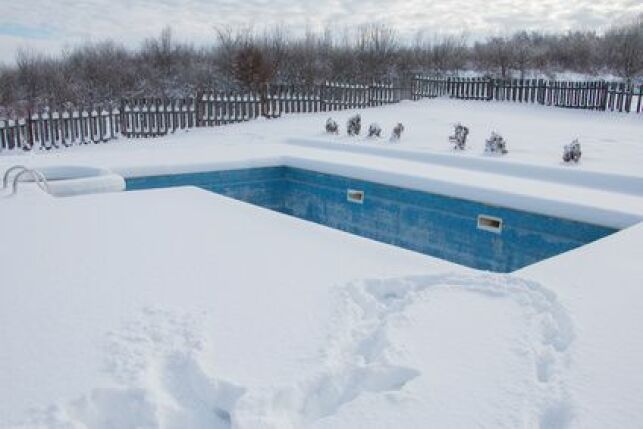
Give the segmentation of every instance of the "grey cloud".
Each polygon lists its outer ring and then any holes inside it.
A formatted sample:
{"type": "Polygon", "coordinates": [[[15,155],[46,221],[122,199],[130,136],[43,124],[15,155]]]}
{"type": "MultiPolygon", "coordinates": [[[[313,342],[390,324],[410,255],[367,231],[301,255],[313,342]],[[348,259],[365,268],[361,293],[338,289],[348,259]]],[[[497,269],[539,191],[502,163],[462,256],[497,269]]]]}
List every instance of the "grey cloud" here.
{"type": "Polygon", "coordinates": [[[335,26],[354,26],[375,20],[389,23],[396,26],[402,35],[412,35],[422,30],[434,33],[455,33],[465,30],[472,34],[489,34],[501,31],[514,31],[526,27],[548,31],[558,31],[576,28],[589,28],[608,23],[613,19],[629,13],[643,13],[643,3],[639,0],[423,0],[253,0],[236,1],[228,0],[28,0],[17,2],[13,0],[0,0],[0,7],[3,11],[3,21],[26,27],[46,27],[54,30],[49,40],[36,42],[14,37],[3,39],[2,53],[7,53],[26,43],[35,46],[62,46],[89,40],[112,38],[135,46],[146,37],[157,34],[166,25],[172,26],[177,37],[199,43],[209,42],[214,36],[213,27],[229,24],[286,25],[296,32],[302,32],[306,27],[319,28],[330,22],[335,26]]]}

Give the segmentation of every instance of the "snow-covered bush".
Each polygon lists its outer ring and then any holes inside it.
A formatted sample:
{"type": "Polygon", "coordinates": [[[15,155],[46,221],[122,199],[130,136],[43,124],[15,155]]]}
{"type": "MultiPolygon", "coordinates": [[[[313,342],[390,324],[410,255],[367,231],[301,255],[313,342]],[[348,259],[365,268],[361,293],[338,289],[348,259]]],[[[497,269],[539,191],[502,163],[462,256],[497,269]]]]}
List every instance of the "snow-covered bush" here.
{"type": "Polygon", "coordinates": [[[486,140],[485,149],[485,153],[492,154],[498,154],[505,155],[508,151],[506,142],[503,137],[495,132],[492,132],[490,138],[486,140]]]}
{"type": "Polygon", "coordinates": [[[338,126],[337,122],[332,119],[333,118],[328,118],[326,122],[325,128],[327,133],[332,134],[338,134],[339,129],[338,126]]]}
{"type": "Polygon", "coordinates": [[[380,137],[382,129],[381,128],[377,123],[373,123],[369,125],[368,133],[368,137],[380,137]]]}
{"type": "Polygon", "coordinates": [[[454,126],[454,135],[449,136],[449,140],[454,146],[454,150],[464,150],[466,147],[466,142],[469,131],[468,127],[465,126],[459,123],[454,126]]]}
{"type": "Polygon", "coordinates": [[[356,115],[350,118],[349,119],[347,123],[347,134],[350,136],[355,136],[360,134],[361,128],[361,117],[358,113],[356,115]]]}
{"type": "Polygon", "coordinates": [[[392,141],[398,141],[401,137],[403,130],[404,132],[404,127],[402,123],[398,123],[394,128],[390,139],[392,141]]]}
{"type": "Polygon", "coordinates": [[[581,151],[581,147],[577,138],[572,142],[564,146],[564,150],[563,157],[564,162],[573,162],[577,163],[580,160],[582,152],[581,151]]]}

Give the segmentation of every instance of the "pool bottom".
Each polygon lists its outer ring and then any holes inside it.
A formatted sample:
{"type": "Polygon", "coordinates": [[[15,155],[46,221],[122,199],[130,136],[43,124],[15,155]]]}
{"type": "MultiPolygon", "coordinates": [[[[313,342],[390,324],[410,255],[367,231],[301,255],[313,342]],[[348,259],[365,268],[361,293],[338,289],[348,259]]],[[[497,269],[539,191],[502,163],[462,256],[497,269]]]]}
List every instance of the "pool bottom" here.
{"type": "Polygon", "coordinates": [[[285,166],[269,167],[132,178],[126,180],[128,190],[192,185],[220,194],[323,225],[481,270],[508,273],[604,237],[616,231],[610,228],[484,204],[466,200],[285,166]]]}

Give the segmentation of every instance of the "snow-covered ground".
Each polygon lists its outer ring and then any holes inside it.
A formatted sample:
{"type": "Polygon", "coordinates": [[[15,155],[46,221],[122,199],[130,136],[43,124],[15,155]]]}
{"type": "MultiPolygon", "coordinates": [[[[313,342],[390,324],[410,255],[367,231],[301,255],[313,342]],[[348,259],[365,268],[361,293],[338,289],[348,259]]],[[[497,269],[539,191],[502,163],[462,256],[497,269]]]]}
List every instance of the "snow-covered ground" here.
{"type": "MultiPolygon", "coordinates": [[[[377,121],[387,132],[402,120],[407,128],[400,143],[322,134],[326,114],[305,114],[178,134],[164,139],[121,142],[48,154],[0,155],[0,172],[12,165],[88,165],[108,168],[127,176],[284,163],[624,228],[615,235],[508,275],[485,273],[299,220],[191,187],[53,198],[24,186],[19,196],[0,198],[0,428],[382,428],[459,427],[636,428],[643,422],[643,338],[638,329],[643,320],[637,305],[643,298],[643,223],[643,146],[641,117],[507,104],[430,100],[361,111],[364,126],[377,121]],[[495,129],[509,141],[509,154],[501,160],[482,155],[484,140],[495,129]],[[469,151],[452,153],[447,137],[458,120],[471,128],[469,151]],[[584,152],[580,165],[561,166],[562,145],[579,136],[584,152]]],[[[353,112],[332,113],[342,126],[353,112]]]]}

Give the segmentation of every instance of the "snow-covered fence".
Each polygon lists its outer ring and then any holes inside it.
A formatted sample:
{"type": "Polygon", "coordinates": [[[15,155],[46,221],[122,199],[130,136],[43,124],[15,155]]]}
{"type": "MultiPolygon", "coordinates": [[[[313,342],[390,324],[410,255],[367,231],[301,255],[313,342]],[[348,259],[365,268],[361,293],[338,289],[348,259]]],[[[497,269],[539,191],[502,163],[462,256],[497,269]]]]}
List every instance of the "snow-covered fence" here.
{"type": "Polygon", "coordinates": [[[240,94],[211,91],[203,91],[198,94],[195,101],[196,121],[196,126],[216,126],[245,121],[259,117],[262,111],[262,101],[261,97],[258,93],[240,94]]]}
{"type": "Polygon", "coordinates": [[[445,78],[435,78],[418,76],[414,79],[413,88],[413,99],[430,98],[445,96],[467,100],[508,101],[524,103],[537,103],[543,105],[569,108],[590,109],[606,111],[631,112],[642,113],[643,85],[636,85],[619,82],[594,81],[586,82],[554,81],[539,79],[514,79],[464,78],[453,77],[445,78]]]}
{"type": "Polygon", "coordinates": [[[51,108],[27,115],[27,117],[14,120],[0,120],[0,150],[29,150],[35,147],[48,149],[93,143],[101,143],[115,138],[122,131],[120,110],[107,106],[92,106],[94,107],[75,110],[60,108],[51,108]]]}
{"type": "Polygon", "coordinates": [[[134,138],[163,136],[178,129],[193,128],[196,123],[194,98],[168,100],[156,99],[144,99],[122,100],[120,109],[121,127],[121,134],[126,137],[134,138]]]}
{"type": "Polygon", "coordinates": [[[347,109],[372,107],[400,102],[401,90],[389,84],[358,85],[345,83],[326,82],[320,85],[303,86],[287,85],[269,85],[254,93],[235,93],[206,90],[199,91],[194,98],[174,99],[156,99],[142,98],[122,100],[117,109],[112,106],[94,106],[77,110],[50,108],[20,119],[0,121],[0,150],[29,150],[36,148],[48,150],[77,144],[102,143],[123,136],[129,138],[148,138],[162,136],[180,129],[222,125],[246,121],[260,117],[277,118],[284,114],[334,111],[347,109]]]}
{"type": "Polygon", "coordinates": [[[284,114],[299,113],[328,112],[349,109],[373,107],[400,102],[400,90],[391,85],[383,84],[362,85],[326,82],[320,85],[305,86],[289,85],[268,85],[261,92],[246,94],[238,94],[216,93],[212,91],[201,92],[197,97],[197,126],[206,126],[219,125],[253,119],[262,116],[270,118],[278,118],[284,114]]]}
{"type": "Polygon", "coordinates": [[[326,82],[320,86],[320,111],[332,111],[348,109],[374,107],[399,102],[401,99],[400,89],[390,84],[381,84],[375,83],[368,85],[340,84],[326,82]]]}

